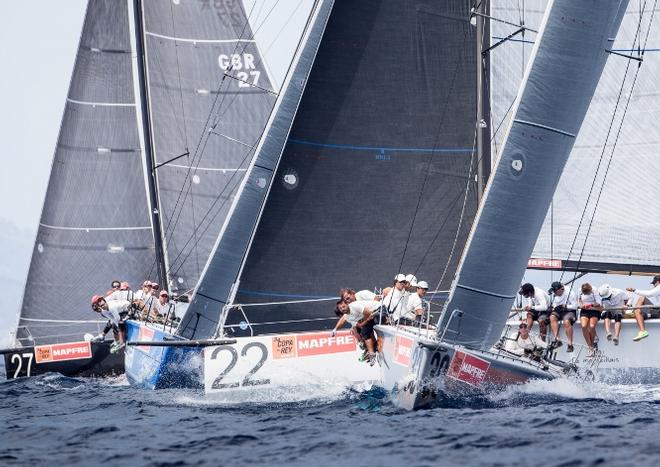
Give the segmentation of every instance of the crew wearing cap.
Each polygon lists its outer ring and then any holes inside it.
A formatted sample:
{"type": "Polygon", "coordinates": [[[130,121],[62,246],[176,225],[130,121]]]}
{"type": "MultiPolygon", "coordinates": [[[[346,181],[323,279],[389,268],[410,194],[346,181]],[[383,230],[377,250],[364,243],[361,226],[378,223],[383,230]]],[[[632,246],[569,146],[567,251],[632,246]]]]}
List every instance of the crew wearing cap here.
{"type": "Polygon", "coordinates": [[[394,279],[393,287],[384,289],[383,293],[384,297],[382,301],[384,307],[387,311],[388,315],[400,314],[405,307],[408,296],[406,289],[407,285],[406,276],[402,274],[397,274],[394,279]]]}
{"type": "MultiPolygon", "coordinates": [[[[602,317],[605,318],[606,331],[608,340],[612,339],[610,329],[610,320],[614,318],[615,322],[614,344],[618,345],[621,327],[621,320],[624,315],[624,311],[628,298],[628,294],[622,289],[614,288],[607,284],[603,284],[598,289],[598,295],[601,301],[603,310],[602,317]]],[[[594,323],[593,318],[591,318],[591,324],[594,323]]]]}
{"type": "Polygon", "coordinates": [[[141,289],[136,292],[135,291],[134,298],[137,300],[146,301],[152,294],[152,287],[151,289],[152,284],[150,280],[145,280],[142,285],[141,289]]]}
{"type": "Polygon", "coordinates": [[[109,320],[104,329],[95,339],[103,341],[106,335],[112,328],[115,342],[111,350],[112,354],[124,347],[124,325],[122,320],[128,313],[130,306],[130,302],[126,300],[117,300],[107,301],[102,295],[94,295],[91,300],[92,310],[109,320]]]}
{"type": "Polygon", "coordinates": [[[527,355],[534,359],[540,359],[540,352],[548,347],[548,344],[543,340],[530,334],[528,324],[522,321],[519,326],[519,332],[515,339],[508,340],[505,348],[507,351],[520,356],[527,355]]]}
{"type": "Polygon", "coordinates": [[[412,325],[417,324],[419,317],[423,316],[424,310],[423,299],[428,289],[428,284],[424,281],[414,282],[416,282],[416,292],[409,296],[404,309],[400,316],[393,316],[395,322],[399,321],[399,324],[412,325]]]}
{"type": "Polygon", "coordinates": [[[159,298],[154,304],[152,308],[158,321],[164,321],[171,320],[175,318],[174,309],[174,304],[170,302],[168,293],[166,290],[162,290],[159,294],[159,298]]]}
{"type": "Polygon", "coordinates": [[[411,274],[407,274],[405,280],[407,284],[407,291],[411,293],[415,293],[416,292],[417,284],[417,279],[415,275],[411,274]]]}
{"type": "Polygon", "coordinates": [[[130,287],[129,283],[124,281],[120,283],[119,289],[115,290],[111,293],[105,297],[107,301],[120,300],[127,300],[130,302],[132,302],[134,298],[134,295],[130,287]]]}
{"type": "MultiPolygon", "coordinates": [[[[640,290],[633,288],[627,288],[628,291],[635,293],[637,297],[634,304],[637,307],[639,307],[643,305],[651,305],[655,307],[650,310],[648,317],[651,318],[660,318],[660,275],[655,275],[651,283],[654,287],[649,290],[640,290]]],[[[633,340],[638,341],[649,336],[645,328],[644,320],[646,316],[641,307],[634,310],[636,320],[639,328],[639,332],[633,340]]]]}
{"type": "Polygon", "coordinates": [[[559,337],[559,321],[563,322],[568,343],[567,348],[567,352],[573,352],[574,348],[573,343],[573,325],[576,321],[577,303],[577,299],[571,287],[567,290],[561,282],[556,281],[551,284],[549,291],[552,297],[552,310],[550,314],[550,320],[551,330],[557,347],[561,346],[562,342],[559,337]]]}
{"type": "Polygon", "coordinates": [[[527,313],[527,318],[526,320],[528,328],[531,330],[534,321],[538,321],[539,324],[540,336],[543,341],[546,339],[550,300],[549,296],[546,291],[529,283],[524,283],[519,292],[524,298],[528,300],[528,304],[523,308],[527,313]]]}

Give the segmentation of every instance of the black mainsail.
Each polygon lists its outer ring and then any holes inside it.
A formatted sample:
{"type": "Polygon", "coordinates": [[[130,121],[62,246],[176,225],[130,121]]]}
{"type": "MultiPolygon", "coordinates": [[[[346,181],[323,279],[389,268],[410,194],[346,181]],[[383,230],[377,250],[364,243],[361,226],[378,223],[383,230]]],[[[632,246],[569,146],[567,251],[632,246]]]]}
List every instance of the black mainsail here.
{"type": "MultiPolygon", "coordinates": [[[[232,299],[231,285],[237,286],[234,303],[262,305],[231,310],[223,326],[235,335],[330,328],[335,318],[329,303],[263,305],[290,299],[334,297],[341,286],[364,288],[388,285],[397,271],[412,272],[440,287],[449,287],[476,209],[474,144],[476,115],[476,66],[474,29],[469,22],[469,1],[436,2],[423,0],[409,2],[337,2],[332,9],[288,137],[253,241],[241,270],[227,270],[226,264],[236,265],[231,242],[220,241],[209,263],[189,312],[207,317],[197,323],[217,321],[223,305],[232,299]]],[[[184,327],[186,337],[207,337],[215,329],[204,324],[203,328],[184,327]]]]}
{"type": "Polygon", "coordinates": [[[134,88],[133,48],[129,28],[128,2],[99,0],[89,2],[67,99],[21,308],[16,338],[22,345],[51,343],[81,339],[85,332],[99,332],[89,305],[90,294],[103,292],[113,279],[125,280],[134,285],[143,280],[154,262],[154,241],[144,178],[142,146],[140,140],[139,104],[134,88]]]}

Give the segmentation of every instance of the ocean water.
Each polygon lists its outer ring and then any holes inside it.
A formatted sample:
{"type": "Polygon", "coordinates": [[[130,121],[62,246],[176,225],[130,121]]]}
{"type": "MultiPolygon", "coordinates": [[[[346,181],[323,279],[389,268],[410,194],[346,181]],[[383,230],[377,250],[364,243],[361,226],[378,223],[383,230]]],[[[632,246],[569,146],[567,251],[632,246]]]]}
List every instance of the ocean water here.
{"type": "Polygon", "coordinates": [[[55,374],[0,382],[0,465],[151,465],[155,466],[200,465],[268,465],[415,466],[419,465],[542,466],[660,466],[660,385],[611,385],[597,382],[579,383],[574,381],[532,382],[475,400],[456,400],[433,409],[410,412],[396,410],[382,391],[316,387],[290,392],[255,394],[249,402],[239,403],[185,391],[147,391],[131,388],[123,377],[104,379],[69,378],[55,374]]]}

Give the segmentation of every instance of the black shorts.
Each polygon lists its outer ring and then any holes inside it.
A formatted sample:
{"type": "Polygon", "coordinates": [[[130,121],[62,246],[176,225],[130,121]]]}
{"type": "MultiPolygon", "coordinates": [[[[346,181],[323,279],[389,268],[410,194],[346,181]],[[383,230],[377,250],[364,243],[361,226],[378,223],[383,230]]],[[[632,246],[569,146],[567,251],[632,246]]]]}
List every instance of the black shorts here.
{"type": "Polygon", "coordinates": [[[564,307],[557,307],[552,311],[551,315],[554,315],[558,319],[562,321],[568,320],[572,325],[576,320],[576,316],[575,312],[564,307]]]}
{"type": "Polygon", "coordinates": [[[548,311],[542,311],[532,310],[531,312],[527,312],[532,314],[532,317],[533,321],[538,321],[539,323],[543,323],[547,324],[549,320],[549,318],[548,311]]]}
{"type": "Polygon", "coordinates": [[[375,321],[376,320],[372,319],[365,322],[361,323],[358,328],[360,336],[363,340],[371,339],[370,338],[374,337],[374,331],[375,321]]]}
{"type": "Polygon", "coordinates": [[[601,312],[600,310],[588,309],[582,309],[580,315],[581,318],[586,318],[590,319],[593,318],[597,318],[599,321],[601,317],[601,312]]]}
{"type": "Polygon", "coordinates": [[[609,311],[605,310],[607,311],[603,311],[601,315],[601,319],[612,319],[616,322],[621,322],[624,316],[622,311],[609,311]]]}

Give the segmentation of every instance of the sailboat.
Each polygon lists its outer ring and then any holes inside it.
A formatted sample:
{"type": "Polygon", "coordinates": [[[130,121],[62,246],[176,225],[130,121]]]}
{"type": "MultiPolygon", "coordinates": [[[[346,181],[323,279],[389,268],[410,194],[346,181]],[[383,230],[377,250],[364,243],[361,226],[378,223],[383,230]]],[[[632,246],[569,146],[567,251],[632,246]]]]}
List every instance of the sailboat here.
{"type": "MultiPolygon", "coordinates": [[[[456,267],[477,203],[477,183],[469,168],[477,166],[473,142],[477,100],[475,31],[470,25],[468,1],[439,2],[420,0],[413,2],[338,2],[316,1],[290,71],[242,185],[228,215],[186,313],[174,334],[135,335],[137,342],[127,353],[127,374],[132,383],[145,387],[184,386],[197,378],[208,392],[230,392],[318,381],[350,384],[379,381],[379,369],[357,361],[361,351],[348,331],[330,334],[338,318],[333,312],[340,287],[368,288],[389,284],[398,270],[416,271],[420,277],[439,277],[456,267]],[[132,350],[147,341],[150,357],[132,350]],[[226,344],[195,348],[217,339],[230,340],[226,344]]],[[[449,287],[450,272],[438,287],[449,287]]]]}
{"type": "MultiPolygon", "coordinates": [[[[120,373],[124,371],[124,354],[110,354],[110,342],[90,341],[89,334],[97,334],[106,325],[90,311],[89,296],[104,291],[114,278],[138,287],[146,278],[157,279],[164,289],[181,296],[194,287],[215,240],[231,200],[247,168],[252,147],[256,143],[275,100],[269,72],[259,54],[242,3],[95,0],[89,2],[47,194],[22,305],[15,348],[4,351],[8,376],[15,377],[55,371],[70,375],[120,373]]],[[[176,311],[180,316],[188,303],[176,302],[176,311]]]]}
{"type": "MultiPolygon", "coordinates": [[[[572,283],[574,292],[584,282],[590,282],[595,289],[599,285],[583,275],[590,273],[600,273],[642,276],[648,284],[646,277],[660,274],[660,253],[657,246],[651,203],[655,193],[655,137],[658,133],[655,123],[658,111],[655,101],[657,74],[660,67],[655,41],[660,37],[657,5],[630,2],[612,50],[614,55],[607,63],[584,122],[559,183],[527,268],[553,272],[555,280],[572,283]]],[[[603,322],[598,323],[597,332],[601,340],[596,357],[588,357],[579,322],[574,325],[576,352],[566,353],[566,344],[558,349],[557,357],[597,368],[599,375],[622,381],[660,368],[660,361],[651,350],[660,344],[660,319],[647,319],[645,324],[650,336],[639,343],[632,340],[639,330],[634,318],[622,320],[622,330],[618,347],[607,340],[603,322]]],[[[509,41],[496,49],[491,62],[493,128],[506,121],[513,88],[522,77],[521,67],[525,64],[536,35],[528,31],[527,35],[518,34],[515,41],[509,41]]],[[[510,23],[518,22],[522,15],[527,28],[535,29],[547,1],[527,1],[520,11],[517,2],[492,2],[492,15],[510,23]]],[[[493,37],[505,37],[517,28],[505,23],[494,23],[493,37]]],[[[512,319],[509,334],[517,332],[517,321],[512,319]]],[[[494,142],[499,143],[499,136],[495,135],[494,142]]],[[[560,335],[565,342],[563,328],[560,335]]]]}
{"type": "Polygon", "coordinates": [[[376,330],[384,335],[383,383],[392,392],[395,403],[406,409],[420,408],[445,395],[538,378],[552,379],[562,374],[549,364],[531,362],[492,348],[502,331],[558,181],[587,111],[627,5],[619,0],[575,2],[568,0],[549,1],[512,114],[502,148],[489,181],[440,320],[434,332],[424,334],[404,326],[379,326],[376,330]],[[517,222],[521,213],[525,214],[525,223],[517,222]]]}

